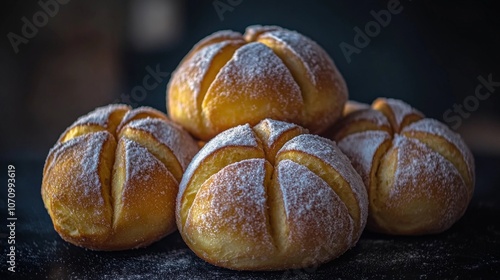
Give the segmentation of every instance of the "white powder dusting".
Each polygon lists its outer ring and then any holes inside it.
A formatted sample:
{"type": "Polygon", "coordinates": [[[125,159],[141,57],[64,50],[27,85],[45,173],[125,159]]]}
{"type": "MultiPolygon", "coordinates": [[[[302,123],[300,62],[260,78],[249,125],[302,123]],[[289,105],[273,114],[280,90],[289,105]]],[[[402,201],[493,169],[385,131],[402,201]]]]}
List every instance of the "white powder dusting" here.
{"type": "Polygon", "coordinates": [[[443,138],[455,146],[461,153],[463,155],[468,168],[469,175],[474,183],[474,158],[471,152],[459,134],[452,131],[444,124],[434,119],[427,118],[413,123],[403,129],[403,132],[409,132],[414,131],[423,132],[439,136],[443,138]]]}
{"type": "MultiPolygon", "coordinates": [[[[185,84],[189,86],[190,92],[194,95],[192,99],[196,102],[200,94],[205,94],[200,92],[202,83],[209,69],[212,64],[215,57],[223,48],[230,44],[230,42],[219,42],[203,47],[198,51],[193,54],[186,62],[182,64],[180,68],[175,72],[179,75],[177,83],[181,84],[185,84]]],[[[192,108],[198,108],[198,104],[193,104],[192,108]]]]}
{"type": "Polygon", "coordinates": [[[404,203],[408,199],[398,199],[402,196],[408,196],[412,199],[420,198],[424,198],[430,201],[438,199],[442,205],[444,213],[435,213],[442,216],[440,220],[443,225],[452,223],[452,219],[458,215],[456,213],[463,209],[463,205],[456,205],[458,201],[463,201],[463,198],[467,193],[463,179],[451,162],[447,160],[442,156],[417,140],[396,134],[394,137],[393,144],[398,149],[397,156],[397,166],[394,178],[394,186],[390,189],[388,202],[389,206],[400,206],[399,203],[404,203]]]}
{"type": "Polygon", "coordinates": [[[369,109],[365,109],[367,110],[362,110],[354,112],[350,114],[349,114],[347,118],[352,121],[368,121],[375,124],[379,127],[388,126],[390,127],[390,124],[388,120],[383,113],[377,110],[369,109]]]}
{"type": "Polygon", "coordinates": [[[75,149],[75,146],[80,145],[80,144],[84,138],[86,135],[83,135],[85,136],[73,138],[65,142],[57,142],[55,146],[51,148],[48,155],[45,163],[47,170],[47,171],[53,169],[56,164],[61,161],[62,157],[65,155],[66,151],[71,149],[75,149]],[[47,160],[52,157],[52,160],[49,165],[47,160]]]}
{"type": "Polygon", "coordinates": [[[142,181],[146,181],[150,180],[150,172],[158,168],[159,167],[163,167],[163,164],[155,157],[144,147],[134,141],[124,138],[120,141],[124,141],[125,149],[126,171],[126,177],[125,182],[132,179],[142,181]]]}
{"type": "Polygon", "coordinates": [[[391,139],[391,136],[386,131],[365,131],[357,133],[349,135],[338,142],[338,146],[350,159],[354,167],[364,180],[366,186],[370,186],[370,174],[373,164],[373,160],[376,152],[384,141],[391,139]]]}
{"type": "Polygon", "coordinates": [[[258,36],[262,34],[263,33],[278,30],[283,30],[283,28],[276,26],[269,25],[265,26],[259,25],[251,25],[246,28],[245,32],[244,37],[247,42],[252,42],[256,40],[258,36]]]}
{"type": "Polygon", "coordinates": [[[425,116],[420,112],[401,100],[388,98],[386,99],[382,99],[388,104],[392,111],[396,121],[397,126],[400,127],[405,117],[412,114],[416,114],[421,116],[425,116]]]}
{"type": "MultiPolygon", "coordinates": [[[[221,231],[228,232],[240,235],[245,240],[253,240],[258,243],[262,242],[259,238],[267,234],[266,207],[266,196],[264,184],[265,174],[265,159],[249,159],[234,163],[225,167],[212,177],[213,179],[209,188],[199,192],[193,203],[193,207],[197,207],[197,212],[202,213],[196,224],[197,230],[202,234],[216,238],[221,231]],[[210,201],[210,203],[198,203],[198,201],[210,201]]],[[[186,220],[190,221],[190,217],[186,220]]]]}
{"type": "Polygon", "coordinates": [[[91,199],[95,205],[104,205],[102,190],[103,188],[99,176],[100,155],[102,154],[105,142],[110,140],[112,136],[106,131],[101,131],[90,134],[87,134],[79,137],[73,138],[66,142],[57,144],[49,153],[49,157],[52,156],[52,161],[47,168],[48,180],[54,180],[57,182],[67,182],[67,184],[72,190],[70,195],[77,200],[84,199],[91,199]],[[70,170],[73,172],[52,172],[52,169],[58,167],[61,162],[68,162],[71,161],[71,165],[70,170]]]}
{"type": "Polygon", "coordinates": [[[268,145],[271,146],[275,143],[276,139],[277,141],[281,135],[287,131],[299,127],[298,125],[291,123],[270,119],[266,119],[261,122],[262,123],[269,129],[269,134],[268,145]]]}
{"type": "MultiPolygon", "coordinates": [[[[235,98],[239,96],[249,97],[253,99],[261,98],[266,95],[269,98],[276,98],[282,106],[280,109],[286,110],[287,104],[291,103],[293,104],[302,103],[302,98],[299,87],[293,78],[289,70],[270,48],[261,43],[253,42],[240,47],[233,56],[219,72],[214,82],[209,90],[216,90],[220,96],[235,98]],[[242,82],[246,83],[245,87],[241,86],[242,82]],[[238,88],[238,91],[228,89],[238,88]]],[[[299,114],[299,112],[288,112],[290,113],[299,114]]]]}
{"type": "Polygon", "coordinates": [[[112,114],[117,111],[122,110],[127,111],[131,109],[131,107],[126,105],[120,104],[112,104],[104,107],[100,107],[89,113],[79,118],[71,127],[74,127],[78,125],[85,125],[92,124],[101,126],[107,129],[109,119],[112,114]]]}
{"type": "Polygon", "coordinates": [[[106,132],[99,132],[91,134],[89,138],[88,136],[88,141],[84,151],[80,159],[81,159],[80,163],[83,171],[77,173],[77,177],[80,182],[84,181],[86,186],[92,190],[85,190],[85,196],[88,195],[87,192],[97,193],[99,197],[103,196],[101,194],[102,186],[99,177],[99,171],[100,157],[103,152],[103,147],[105,142],[108,141],[111,135],[106,132]]]}
{"type": "Polygon", "coordinates": [[[229,146],[258,147],[257,139],[253,131],[249,125],[245,124],[227,130],[221,133],[209,141],[194,157],[188,166],[184,174],[181,182],[179,186],[179,193],[183,193],[187,185],[195,171],[204,160],[208,156],[220,149],[229,146]]]}
{"type": "Polygon", "coordinates": [[[329,60],[329,56],[320,56],[323,52],[321,48],[313,41],[305,36],[297,32],[288,30],[275,30],[277,31],[266,32],[259,37],[264,38],[271,38],[283,44],[297,57],[298,57],[303,64],[305,68],[309,79],[313,85],[317,84],[316,78],[322,71],[326,71],[325,68],[334,63],[325,63],[325,60],[329,60]]]}
{"type": "Polygon", "coordinates": [[[162,112],[150,107],[146,106],[142,106],[127,112],[123,117],[120,123],[117,128],[117,135],[121,129],[130,122],[135,119],[145,118],[143,117],[146,116],[153,118],[158,118],[162,119],[166,121],[168,120],[167,116],[162,113],[162,112]]]}
{"type": "Polygon", "coordinates": [[[334,142],[325,138],[316,135],[308,134],[304,134],[296,137],[286,143],[278,153],[284,151],[299,151],[316,157],[320,159],[337,171],[346,181],[350,187],[357,201],[359,201],[360,213],[360,220],[365,222],[368,210],[367,207],[367,193],[362,179],[352,166],[349,159],[341,151],[334,142]]]}
{"type": "Polygon", "coordinates": [[[197,145],[188,133],[173,123],[160,119],[152,118],[147,118],[136,120],[129,123],[128,126],[135,129],[144,131],[150,134],[162,144],[168,147],[172,151],[184,170],[185,170],[193,156],[197,153],[198,149],[197,145]]]}
{"type": "Polygon", "coordinates": [[[354,240],[353,235],[354,228],[352,219],[349,215],[347,207],[340,199],[327,183],[307,168],[292,161],[288,160],[283,160],[278,163],[277,169],[278,175],[278,181],[281,188],[287,221],[293,227],[289,235],[295,235],[297,239],[311,238],[307,234],[311,232],[315,232],[319,239],[319,244],[347,243],[350,244],[354,240]],[[347,240],[338,240],[338,233],[347,233],[347,240]],[[348,218],[349,223],[346,225],[340,217],[348,218]]]}

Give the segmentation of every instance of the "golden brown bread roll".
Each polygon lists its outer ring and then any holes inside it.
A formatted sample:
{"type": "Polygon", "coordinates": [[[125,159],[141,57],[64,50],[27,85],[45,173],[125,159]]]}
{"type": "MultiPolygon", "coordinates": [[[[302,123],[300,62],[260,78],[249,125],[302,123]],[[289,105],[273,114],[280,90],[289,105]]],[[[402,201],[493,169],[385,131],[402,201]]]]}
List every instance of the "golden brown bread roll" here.
{"type": "Polygon", "coordinates": [[[339,147],[351,160],[353,165],[360,174],[367,188],[370,202],[367,229],[390,234],[415,235],[438,233],[447,229],[457,221],[464,213],[472,196],[474,187],[474,160],[470,151],[459,135],[451,131],[446,125],[433,119],[425,118],[424,115],[400,100],[379,98],[373,102],[371,108],[354,110],[343,118],[335,127],[332,138],[337,141],[339,147]]]}
{"type": "Polygon", "coordinates": [[[370,107],[370,105],[368,104],[355,101],[352,100],[348,100],[345,105],[342,113],[342,117],[343,117],[353,112],[364,109],[369,109],[370,107]]]}
{"type": "Polygon", "coordinates": [[[143,107],[134,110],[124,105],[110,105],[96,110],[80,118],[65,131],[49,153],[44,167],[41,193],[46,208],[53,222],[55,229],[63,239],[76,245],[96,250],[119,250],[146,246],[175,230],[175,201],[178,190],[178,183],[181,179],[183,172],[198,149],[196,142],[181,128],[170,122],[164,114],[151,108],[143,107]]]}
{"type": "Polygon", "coordinates": [[[193,47],[180,64],[170,80],[167,91],[167,107],[170,118],[181,125],[197,138],[206,141],[223,131],[238,125],[247,123],[254,125],[264,118],[271,118],[300,124],[314,133],[320,133],[335,122],[340,116],[348,95],[346,84],[329,55],[314,41],[294,31],[290,31],[276,26],[249,26],[244,35],[231,31],[221,31],[208,36],[193,47]]]}
{"type": "Polygon", "coordinates": [[[294,124],[267,119],[252,127],[247,124],[224,131],[207,143],[193,159],[186,171],[180,184],[176,210],[177,226],[185,242],[197,255],[211,264],[237,270],[274,270],[304,267],[324,263],[340,255],[356,244],[364,228],[367,215],[367,194],[361,178],[347,159],[332,141],[312,134],[307,134],[307,130],[294,124]]]}

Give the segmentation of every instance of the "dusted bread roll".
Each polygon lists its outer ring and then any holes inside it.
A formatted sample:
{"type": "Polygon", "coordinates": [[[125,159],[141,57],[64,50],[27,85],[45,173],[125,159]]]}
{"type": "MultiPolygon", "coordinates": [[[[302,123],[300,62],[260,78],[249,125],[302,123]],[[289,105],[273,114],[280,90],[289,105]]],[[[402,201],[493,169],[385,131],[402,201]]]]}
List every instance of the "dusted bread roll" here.
{"type": "Polygon", "coordinates": [[[164,114],[151,108],[143,107],[134,110],[124,105],[110,105],[96,110],[80,118],[65,131],[49,153],[44,167],[41,193],[46,208],[53,222],[55,229],[63,239],[76,245],[96,250],[119,250],[146,246],[175,230],[175,201],[178,190],[178,184],[187,165],[198,149],[197,144],[187,132],[169,121],[164,114]]]}
{"type": "Polygon", "coordinates": [[[333,137],[337,142],[340,149],[350,158],[353,165],[360,174],[367,188],[370,202],[367,228],[384,233],[406,235],[418,235],[442,232],[455,223],[464,213],[472,197],[474,186],[474,160],[472,154],[459,135],[453,132],[445,125],[433,119],[424,118],[424,115],[400,100],[379,98],[373,102],[371,109],[360,106],[349,113],[336,125],[333,137]]]}
{"type": "Polygon", "coordinates": [[[364,228],[367,216],[367,194],[361,178],[354,169],[347,158],[332,141],[315,135],[307,134],[307,130],[294,124],[266,119],[253,128],[246,124],[224,131],[207,143],[195,157],[187,169],[180,184],[176,210],[177,226],[185,242],[197,255],[211,264],[237,270],[275,270],[304,267],[324,263],[340,255],[356,244],[364,228]]]}
{"type": "Polygon", "coordinates": [[[169,117],[180,124],[193,135],[202,140],[207,141],[219,133],[235,126],[247,123],[254,125],[264,118],[271,118],[300,124],[314,133],[320,133],[335,122],[340,116],[348,95],[346,84],[330,57],[320,46],[310,39],[294,31],[290,31],[276,26],[249,26],[244,35],[231,31],[219,31],[207,37],[194,46],[177,68],[169,83],[167,91],[167,105],[169,117]]]}

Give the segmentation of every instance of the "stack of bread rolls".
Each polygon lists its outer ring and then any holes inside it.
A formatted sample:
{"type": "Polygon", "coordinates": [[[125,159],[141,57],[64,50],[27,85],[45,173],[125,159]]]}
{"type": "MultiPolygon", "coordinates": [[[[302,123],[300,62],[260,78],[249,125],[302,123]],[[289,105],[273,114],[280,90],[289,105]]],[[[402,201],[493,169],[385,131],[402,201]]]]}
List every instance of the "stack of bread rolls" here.
{"type": "Polygon", "coordinates": [[[112,105],[100,108],[80,118],[64,132],[49,153],[43,172],[42,198],[57,231],[67,242],[97,250],[120,250],[146,246],[177,229],[186,243],[197,255],[211,264],[237,270],[274,270],[306,267],[321,264],[337,257],[356,244],[366,225],[372,230],[392,234],[413,235],[437,233],[447,229],[462,216],[472,196],[474,185],[474,163],[472,155],[460,137],[443,124],[431,119],[399,100],[378,99],[371,105],[347,101],[348,95],[346,84],[328,54],[315,42],[299,33],[274,26],[250,26],[244,34],[231,31],[216,32],[197,43],[178,66],[167,87],[167,109],[170,118],[148,106],[134,109],[124,105],[112,105]]]}

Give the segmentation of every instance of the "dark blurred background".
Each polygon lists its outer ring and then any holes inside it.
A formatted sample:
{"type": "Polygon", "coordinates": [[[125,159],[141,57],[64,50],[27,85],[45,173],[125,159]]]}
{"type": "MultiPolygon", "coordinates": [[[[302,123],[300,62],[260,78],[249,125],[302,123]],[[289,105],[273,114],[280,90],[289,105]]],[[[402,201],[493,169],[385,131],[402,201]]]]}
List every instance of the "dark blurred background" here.
{"type": "Polygon", "coordinates": [[[315,40],[329,53],[347,81],[351,99],[371,103],[376,97],[383,96],[403,99],[429,116],[448,123],[461,133],[476,155],[480,154],[500,156],[500,86],[492,85],[489,96],[482,101],[474,97],[476,87],[481,84],[478,76],[500,83],[500,24],[499,10],[494,8],[495,1],[311,1],[189,0],[134,0],[122,1],[43,0],[39,1],[5,1],[1,10],[0,69],[0,142],[0,160],[27,159],[42,160],[61,133],[79,116],[97,107],[113,102],[129,103],[133,106],[148,105],[165,112],[165,90],[171,73],[183,57],[197,41],[218,30],[229,29],[243,32],[246,26],[254,24],[273,24],[297,31],[315,40]],[[371,38],[369,44],[350,56],[350,64],[339,47],[342,41],[354,47],[355,27],[362,29],[374,19],[371,11],[378,12],[398,3],[400,12],[391,16],[390,22],[371,38]],[[153,89],[147,91],[143,86],[144,77],[158,71],[164,73],[155,77],[157,83],[153,89]],[[444,113],[465,102],[469,102],[463,116],[456,112],[449,113],[454,121],[444,119],[444,113]]]}

